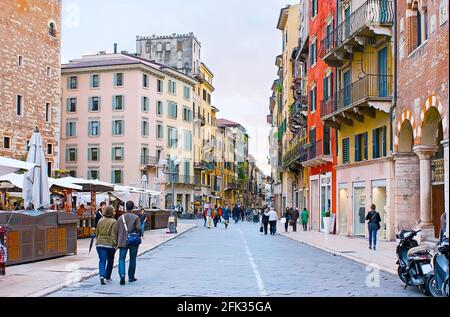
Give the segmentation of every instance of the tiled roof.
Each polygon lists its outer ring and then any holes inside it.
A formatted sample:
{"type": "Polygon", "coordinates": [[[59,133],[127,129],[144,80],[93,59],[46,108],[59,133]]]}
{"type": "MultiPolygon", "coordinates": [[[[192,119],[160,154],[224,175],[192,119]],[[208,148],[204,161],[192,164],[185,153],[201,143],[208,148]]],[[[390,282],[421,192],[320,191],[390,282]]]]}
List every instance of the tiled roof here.
{"type": "Polygon", "coordinates": [[[240,126],[240,124],[232,121],[231,120],[223,119],[217,119],[217,126],[220,127],[236,127],[240,126]]]}

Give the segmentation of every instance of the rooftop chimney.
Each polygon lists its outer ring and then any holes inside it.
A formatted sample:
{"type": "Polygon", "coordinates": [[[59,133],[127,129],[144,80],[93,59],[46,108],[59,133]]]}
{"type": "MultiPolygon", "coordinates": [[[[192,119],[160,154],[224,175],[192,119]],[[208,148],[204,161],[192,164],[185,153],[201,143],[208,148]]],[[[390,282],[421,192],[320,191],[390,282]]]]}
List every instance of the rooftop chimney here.
{"type": "Polygon", "coordinates": [[[114,54],[117,54],[117,45],[119,44],[115,43],[114,44],[114,54]]]}

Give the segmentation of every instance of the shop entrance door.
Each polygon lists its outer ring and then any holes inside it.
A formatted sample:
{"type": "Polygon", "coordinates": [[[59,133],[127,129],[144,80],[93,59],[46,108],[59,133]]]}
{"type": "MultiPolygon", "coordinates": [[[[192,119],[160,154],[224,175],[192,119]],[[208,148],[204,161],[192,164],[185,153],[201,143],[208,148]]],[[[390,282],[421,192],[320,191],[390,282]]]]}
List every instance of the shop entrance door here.
{"type": "Polygon", "coordinates": [[[365,228],[366,206],[366,190],[364,182],[353,183],[353,236],[360,236],[365,237],[365,228]]]}
{"type": "Polygon", "coordinates": [[[339,234],[342,235],[347,235],[348,233],[347,228],[348,230],[347,225],[348,217],[347,217],[349,209],[348,206],[348,189],[345,187],[341,187],[339,191],[339,234]]]}
{"type": "Polygon", "coordinates": [[[380,224],[381,228],[379,232],[379,238],[382,240],[386,240],[387,238],[386,210],[387,197],[386,182],[387,181],[383,180],[378,181],[372,181],[372,203],[376,205],[376,211],[378,211],[380,215],[382,220],[380,224]]]}
{"type": "Polygon", "coordinates": [[[327,174],[327,176],[325,177],[321,177],[320,182],[321,180],[321,193],[320,206],[321,204],[320,213],[321,218],[320,225],[320,230],[325,233],[324,223],[323,219],[328,211],[329,213],[330,211],[330,218],[332,213],[331,208],[331,175],[327,174]]]}
{"type": "Polygon", "coordinates": [[[320,180],[316,179],[315,180],[311,180],[310,199],[311,208],[310,212],[311,220],[311,225],[313,230],[319,230],[319,222],[320,216],[319,218],[320,213],[319,208],[319,181],[320,180]]]}

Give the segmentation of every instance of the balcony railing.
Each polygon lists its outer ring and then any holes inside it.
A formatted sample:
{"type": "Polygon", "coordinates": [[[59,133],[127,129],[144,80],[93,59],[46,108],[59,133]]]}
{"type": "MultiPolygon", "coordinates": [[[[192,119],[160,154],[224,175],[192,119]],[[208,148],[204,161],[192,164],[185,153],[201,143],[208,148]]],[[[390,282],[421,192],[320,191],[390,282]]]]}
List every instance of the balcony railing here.
{"type": "Polygon", "coordinates": [[[295,145],[286,152],[283,158],[283,166],[285,167],[289,167],[292,163],[297,162],[301,163],[302,162],[306,161],[308,157],[308,151],[306,147],[305,148],[306,142],[297,142],[295,145]]]}
{"type": "Polygon", "coordinates": [[[196,121],[201,123],[201,126],[204,126],[206,124],[206,120],[204,116],[199,113],[198,113],[196,114],[195,115],[195,119],[196,121]]]}
{"type": "Polygon", "coordinates": [[[208,163],[204,161],[200,161],[202,162],[194,162],[194,169],[199,170],[206,170],[210,167],[208,167],[208,163]]]}
{"type": "Polygon", "coordinates": [[[366,100],[370,99],[387,100],[392,98],[392,94],[393,76],[368,75],[363,78],[347,86],[339,91],[334,93],[332,97],[327,100],[323,100],[321,103],[321,116],[322,118],[341,111],[342,110],[356,105],[366,100]]]}
{"type": "Polygon", "coordinates": [[[432,182],[433,184],[440,183],[444,183],[444,159],[437,159],[432,161],[432,182]]]}
{"type": "MultiPolygon", "coordinates": [[[[186,175],[174,175],[173,178],[175,184],[178,184],[191,185],[195,184],[195,178],[194,176],[186,175]]],[[[168,176],[168,180],[170,183],[170,176],[168,176]]]]}
{"type": "Polygon", "coordinates": [[[308,148],[308,156],[307,161],[314,159],[318,157],[323,156],[331,155],[331,143],[329,142],[324,142],[324,140],[318,140],[318,141],[310,143],[309,147],[308,148]]]}
{"type": "Polygon", "coordinates": [[[368,0],[351,14],[349,18],[347,18],[321,40],[321,46],[319,56],[322,58],[343,44],[349,39],[366,27],[370,25],[385,26],[393,25],[394,17],[394,2],[391,0],[368,0]]]}
{"type": "Polygon", "coordinates": [[[153,166],[153,167],[157,165],[158,161],[156,157],[146,156],[141,156],[141,165],[149,166],[153,166]]]}

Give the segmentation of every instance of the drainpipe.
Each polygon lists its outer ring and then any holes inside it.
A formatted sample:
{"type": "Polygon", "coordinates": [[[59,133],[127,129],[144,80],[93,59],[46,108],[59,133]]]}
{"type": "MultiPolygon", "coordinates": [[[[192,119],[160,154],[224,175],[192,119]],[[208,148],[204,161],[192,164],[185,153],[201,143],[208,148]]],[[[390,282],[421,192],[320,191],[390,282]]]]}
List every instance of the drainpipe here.
{"type": "MultiPolygon", "coordinates": [[[[335,76],[334,81],[335,91],[332,92],[337,94],[336,95],[337,97],[338,85],[338,67],[335,67],[335,76]]],[[[336,25],[335,29],[336,31],[339,24],[339,0],[336,0],[336,20],[335,25],[336,25]]],[[[339,142],[338,144],[338,131],[339,130],[335,129],[335,139],[336,145],[335,152],[336,156],[339,152],[338,151],[339,142]]],[[[335,31],[334,37],[336,38],[336,33],[335,31]]]]}
{"type": "Polygon", "coordinates": [[[394,9],[394,17],[393,21],[394,29],[394,93],[393,104],[390,111],[390,118],[391,122],[390,127],[390,146],[391,154],[393,151],[393,143],[394,135],[393,128],[395,123],[394,120],[395,114],[395,110],[397,106],[398,90],[398,53],[397,46],[398,42],[397,23],[397,1],[393,1],[394,9]]]}

